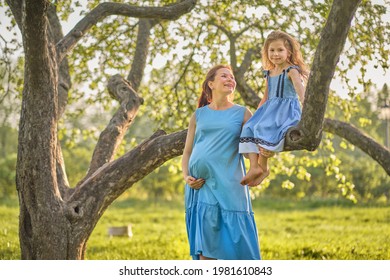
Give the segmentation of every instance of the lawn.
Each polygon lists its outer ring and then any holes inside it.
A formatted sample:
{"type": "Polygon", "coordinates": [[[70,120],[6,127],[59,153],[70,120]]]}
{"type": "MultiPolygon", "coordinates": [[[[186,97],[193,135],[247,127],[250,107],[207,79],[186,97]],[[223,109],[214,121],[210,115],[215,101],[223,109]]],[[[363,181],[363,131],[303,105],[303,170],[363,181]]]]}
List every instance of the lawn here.
{"type": "MultiPolygon", "coordinates": [[[[262,258],[269,260],[319,260],[323,259],[338,260],[390,260],[390,206],[374,205],[352,205],[344,201],[300,201],[260,199],[253,202],[253,207],[258,228],[262,258]]],[[[128,259],[147,260],[189,260],[188,247],[184,218],[184,209],[182,201],[164,202],[156,203],[131,199],[121,199],[111,205],[100,220],[88,242],[86,259],[95,260],[124,260],[128,259]],[[132,224],[133,237],[108,237],[108,227],[132,224]]],[[[18,244],[18,213],[17,204],[6,204],[0,204],[0,219],[2,223],[0,235],[0,259],[20,259],[18,244]]]]}

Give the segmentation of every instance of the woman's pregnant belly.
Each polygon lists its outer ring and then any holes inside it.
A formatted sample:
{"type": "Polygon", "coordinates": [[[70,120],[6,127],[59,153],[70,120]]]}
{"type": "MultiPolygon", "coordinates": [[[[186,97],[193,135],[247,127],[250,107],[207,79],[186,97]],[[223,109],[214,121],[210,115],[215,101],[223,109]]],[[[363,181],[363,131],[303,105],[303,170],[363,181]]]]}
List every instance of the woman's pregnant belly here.
{"type": "Polygon", "coordinates": [[[212,171],[210,162],[207,158],[203,157],[191,157],[189,164],[190,174],[192,176],[196,178],[198,178],[209,179],[211,175],[212,171]]]}

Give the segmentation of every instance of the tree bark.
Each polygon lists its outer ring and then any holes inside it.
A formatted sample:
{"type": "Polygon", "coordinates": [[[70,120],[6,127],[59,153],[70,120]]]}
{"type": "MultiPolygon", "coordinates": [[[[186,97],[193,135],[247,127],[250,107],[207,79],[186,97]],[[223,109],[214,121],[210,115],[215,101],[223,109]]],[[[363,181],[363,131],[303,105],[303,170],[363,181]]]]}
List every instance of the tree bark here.
{"type": "Polygon", "coordinates": [[[352,0],[348,1],[338,0],[334,0],[325,26],[321,34],[321,38],[316,51],[311,70],[305,94],[305,100],[303,108],[302,117],[300,123],[295,127],[290,128],[286,135],[285,150],[294,150],[305,149],[311,151],[315,150],[320,143],[322,136],[322,131],[323,123],[328,97],[330,84],[334,74],[335,69],[346,40],[350,27],[352,19],[361,0],[352,0]]]}
{"type": "Polygon", "coordinates": [[[390,177],[390,153],[389,149],[384,146],[379,144],[373,139],[367,135],[363,133],[358,129],[352,125],[344,122],[329,119],[325,119],[324,124],[324,131],[335,134],[344,139],[345,139],[360,149],[367,154],[374,160],[378,162],[390,177]]]}
{"type": "Polygon", "coordinates": [[[20,214],[19,231],[22,259],[66,259],[67,245],[63,238],[67,231],[68,222],[61,212],[62,203],[56,179],[57,124],[58,116],[57,100],[58,96],[57,86],[58,72],[54,45],[48,39],[48,21],[46,15],[49,5],[47,1],[25,1],[23,12],[22,33],[25,52],[25,71],[23,97],[19,130],[19,138],[16,180],[20,206],[20,214]]]}

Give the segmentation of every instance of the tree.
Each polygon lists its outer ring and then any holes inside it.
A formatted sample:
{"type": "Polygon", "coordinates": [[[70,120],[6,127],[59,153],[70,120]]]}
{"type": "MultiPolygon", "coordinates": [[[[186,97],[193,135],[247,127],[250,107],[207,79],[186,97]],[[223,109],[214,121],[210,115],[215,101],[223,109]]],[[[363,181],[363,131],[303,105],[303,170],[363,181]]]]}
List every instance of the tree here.
{"type": "Polygon", "coordinates": [[[63,37],[54,6],[46,1],[7,1],[10,8],[21,31],[24,45],[25,64],[23,98],[19,130],[19,140],[16,181],[20,204],[20,240],[22,259],[84,259],[87,241],[94,227],[106,208],[125,190],[149,172],[164,162],[171,155],[164,155],[164,150],[181,146],[170,139],[154,139],[159,133],[121,158],[112,161],[116,149],[126,130],[136,115],[139,107],[143,101],[136,92],[143,74],[150,29],[160,20],[174,19],[194,8],[195,2],[189,0],[162,7],[139,7],[117,3],[101,3],[82,19],[69,34],[63,37]],[[119,15],[142,18],[139,22],[139,37],[132,69],[127,81],[118,76],[113,76],[109,83],[110,94],[122,104],[102,134],[95,149],[88,174],[75,188],[69,188],[60,146],[57,137],[57,124],[65,109],[70,82],[66,56],[85,33],[100,20],[110,15],[119,15]],[[168,142],[167,148],[160,146],[168,142]]]}
{"type": "MultiPolygon", "coordinates": [[[[186,130],[168,134],[160,130],[130,151],[115,159],[117,149],[125,134],[145,100],[137,94],[145,70],[151,33],[156,32],[155,27],[162,26],[161,31],[165,32],[165,20],[174,20],[194,9],[196,0],[186,0],[160,7],[142,7],[118,3],[104,3],[97,5],[79,21],[69,33],[63,36],[55,5],[43,0],[6,0],[22,34],[25,60],[23,98],[19,129],[18,152],[16,179],[20,208],[19,230],[22,259],[84,259],[88,239],[99,219],[110,204],[135,183],[168,160],[182,154],[186,130]],[[68,59],[68,55],[92,29],[110,15],[119,15],[118,20],[110,24],[127,26],[126,17],[139,18],[129,32],[137,31],[137,40],[130,46],[132,53],[130,72],[125,79],[118,75],[113,75],[108,81],[108,92],[120,105],[107,126],[102,132],[96,145],[87,174],[73,189],[69,185],[57,134],[58,124],[65,111],[71,86],[68,59]]],[[[299,125],[289,131],[287,142],[289,150],[305,149],[311,151],[318,147],[323,129],[336,133],[364,149],[390,173],[389,151],[345,123],[324,119],[330,83],[350,28],[352,19],[361,0],[342,1],[335,0],[332,5],[317,48],[307,89],[302,120],[299,125]]],[[[259,99],[245,78],[251,66],[254,49],[249,49],[242,57],[242,64],[238,66],[234,41],[242,32],[229,37],[231,62],[238,82],[237,89],[247,105],[252,107],[259,99]]],[[[215,22],[209,22],[207,28],[219,25],[218,30],[223,30],[223,26],[215,22]]],[[[197,41],[201,41],[203,25],[198,28],[197,41]]],[[[178,80],[185,79],[186,66],[178,80]]]]}

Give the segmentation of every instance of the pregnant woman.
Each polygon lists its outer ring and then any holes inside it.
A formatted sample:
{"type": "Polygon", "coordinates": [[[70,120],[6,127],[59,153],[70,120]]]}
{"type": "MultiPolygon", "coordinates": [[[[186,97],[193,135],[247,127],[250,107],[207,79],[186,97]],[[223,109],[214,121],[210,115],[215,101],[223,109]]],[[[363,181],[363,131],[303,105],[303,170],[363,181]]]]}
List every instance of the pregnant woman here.
{"type": "Polygon", "coordinates": [[[241,260],[260,259],[260,253],[257,230],[252,209],[248,187],[240,184],[245,172],[242,156],[238,152],[239,140],[243,124],[253,115],[246,107],[232,103],[232,97],[236,84],[230,65],[216,65],[208,73],[202,87],[202,92],[197,109],[190,119],[186,141],[182,159],[182,171],[186,183],[185,190],[186,224],[191,256],[197,260],[217,259],[232,260],[241,260]]]}

